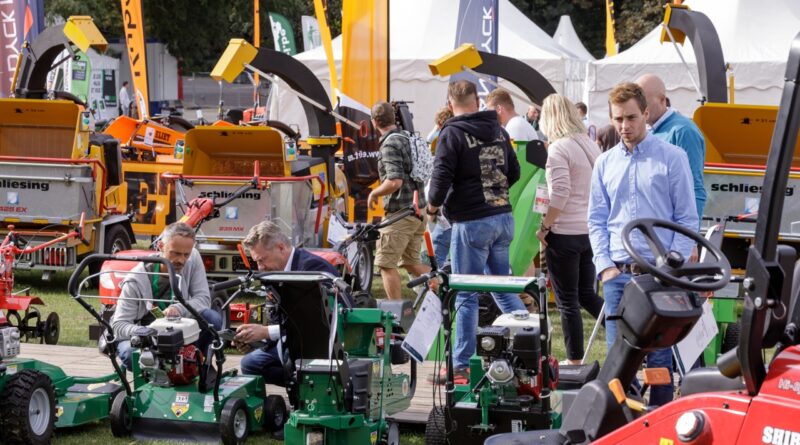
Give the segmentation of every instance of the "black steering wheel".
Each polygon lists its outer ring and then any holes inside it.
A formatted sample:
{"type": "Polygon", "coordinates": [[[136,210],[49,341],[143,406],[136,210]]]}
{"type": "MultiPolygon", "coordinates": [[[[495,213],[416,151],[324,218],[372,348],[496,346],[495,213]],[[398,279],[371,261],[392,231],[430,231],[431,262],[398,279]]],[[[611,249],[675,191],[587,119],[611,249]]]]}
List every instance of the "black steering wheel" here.
{"type": "Polygon", "coordinates": [[[727,285],[731,278],[731,267],[728,260],[719,248],[697,233],[673,222],[652,218],[635,219],[624,226],[621,235],[623,246],[636,264],[645,272],[653,276],[668,285],[674,286],[693,291],[704,292],[719,290],[727,285]],[[665,248],[656,232],[657,227],[667,229],[691,239],[713,255],[714,260],[695,263],[688,263],[681,253],[665,248]],[[640,230],[655,258],[656,264],[654,265],[647,261],[633,246],[631,235],[634,230],[640,230]]]}

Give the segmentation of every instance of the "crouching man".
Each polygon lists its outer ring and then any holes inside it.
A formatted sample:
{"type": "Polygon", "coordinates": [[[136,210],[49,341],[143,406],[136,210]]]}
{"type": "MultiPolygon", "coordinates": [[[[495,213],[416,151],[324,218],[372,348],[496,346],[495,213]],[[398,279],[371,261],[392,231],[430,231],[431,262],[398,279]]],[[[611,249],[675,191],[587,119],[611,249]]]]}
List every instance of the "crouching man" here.
{"type": "MultiPolygon", "coordinates": [[[[170,304],[160,300],[170,300],[172,296],[167,271],[161,270],[160,263],[140,263],[126,277],[121,284],[121,292],[111,323],[115,338],[118,339],[117,352],[126,369],[131,369],[131,349],[130,338],[136,327],[150,325],[156,318],[156,314],[162,313],[166,317],[191,317],[189,310],[180,303],[170,304]]],[[[182,294],[186,302],[210,324],[218,331],[222,328],[222,315],[210,308],[211,297],[204,266],[199,252],[194,248],[195,234],[192,228],[185,223],[177,222],[166,227],[162,233],[158,244],[160,256],[169,260],[179,278],[182,294]]],[[[212,338],[209,333],[202,331],[196,346],[206,355],[212,338]]]]}

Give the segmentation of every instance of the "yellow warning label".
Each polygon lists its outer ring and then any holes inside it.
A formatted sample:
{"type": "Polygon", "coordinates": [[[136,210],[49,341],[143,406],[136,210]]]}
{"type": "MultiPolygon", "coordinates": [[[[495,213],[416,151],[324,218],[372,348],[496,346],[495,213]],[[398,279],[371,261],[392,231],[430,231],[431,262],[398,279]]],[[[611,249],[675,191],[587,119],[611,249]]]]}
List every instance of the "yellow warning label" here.
{"type": "Polygon", "coordinates": [[[176,417],[179,418],[186,413],[189,409],[189,404],[187,403],[173,403],[171,406],[171,410],[176,417]]]}
{"type": "Polygon", "coordinates": [[[263,408],[262,406],[258,406],[254,411],[254,416],[257,422],[261,423],[261,420],[263,412],[263,408]]]}
{"type": "Polygon", "coordinates": [[[375,445],[377,441],[377,431],[373,431],[370,435],[370,439],[371,445],[375,445]]]}
{"type": "Polygon", "coordinates": [[[63,415],[64,411],[63,407],[61,406],[57,406],[56,409],[56,417],[59,418],[63,415]]]}
{"type": "Polygon", "coordinates": [[[672,439],[664,438],[660,438],[659,445],[674,445],[674,441],[672,439]]]}

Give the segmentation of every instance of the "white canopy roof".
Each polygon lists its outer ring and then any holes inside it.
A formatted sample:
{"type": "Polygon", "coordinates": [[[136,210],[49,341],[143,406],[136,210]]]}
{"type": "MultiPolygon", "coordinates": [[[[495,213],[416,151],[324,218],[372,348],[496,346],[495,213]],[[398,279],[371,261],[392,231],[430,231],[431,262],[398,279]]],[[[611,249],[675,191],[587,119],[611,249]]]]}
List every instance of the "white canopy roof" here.
{"type": "MultiPolygon", "coordinates": [[[[427,64],[454,49],[456,24],[459,0],[406,0],[390,3],[391,99],[414,102],[409,106],[415,115],[415,127],[423,134],[432,128],[434,115],[437,109],[444,105],[448,79],[433,77],[427,64]]],[[[557,90],[565,93],[575,100],[581,100],[586,64],[556,42],[507,0],[499,0],[498,53],[504,55],[514,57],[533,67],[552,83],[557,90]]],[[[296,99],[285,85],[271,108],[271,118],[300,124],[302,134],[306,134],[305,118],[296,99]]],[[[321,47],[295,56],[311,69],[327,89],[330,78],[323,47],[321,47]]],[[[332,40],[337,68],[341,74],[341,36],[332,40]]],[[[523,113],[529,104],[516,104],[517,111],[523,113]]]]}
{"type": "MultiPolygon", "coordinates": [[[[735,91],[734,99],[736,103],[768,105],[777,105],[782,89],[785,66],[792,40],[800,29],[800,3],[796,0],[775,0],[763,1],[741,0],[726,1],[712,0],[688,0],[684,3],[694,10],[706,14],[714,25],[721,41],[725,61],[733,67],[735,91]]],[[[608,123],[607,94],[618,82],[633,81],[641,75],[647,73],[657,74],[664,80],[672,106],[685,115],[690,116],[699,105],[697,93],[689,76],[698,78],[694,52],[688,38],[683,46],[678,46],[689,67],[689,71],[681,64],[679,56],[671,43],[660,44],[659,39],[662,27],[659,25],[632,47],[615,56],[591,63],[588,69],[586,89],[587,101],[592,121],[597,124],[608,123]]]]}
{"type": "Polygon", "coordinates": [[[589,61],[595,60],[595,58],[585,47],[581,41],[575,30],[569,15],[561,15],[558,26],[552,38],[560,45],[568,50],[582,60],[589,61]]]}

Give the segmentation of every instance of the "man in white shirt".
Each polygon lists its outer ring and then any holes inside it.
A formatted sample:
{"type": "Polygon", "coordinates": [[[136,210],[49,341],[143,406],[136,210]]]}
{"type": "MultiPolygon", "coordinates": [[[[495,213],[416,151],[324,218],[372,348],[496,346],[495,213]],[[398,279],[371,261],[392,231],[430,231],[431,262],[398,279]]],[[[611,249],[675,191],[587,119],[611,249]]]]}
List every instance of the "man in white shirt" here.
{"type": "Polygon", "coordinates": [[[120,109],[120,115],[130,116],[130,109],[131,101],[130,96],[127,89],[128,85],[128,81],[124,81],[118,95],[118,101],[120,109]]]}
{"type": "Polygon", "coordinates": [[[575,104],[581,117],[582,121],[587,129],[587,133],[592,141],[597,141],[597,130],[596,126],[589,121],[588,114],[588,108],[585,103],[579,102],[575,104]]]}
{"type": "Polygon", "coordinates": [[[540,139],[536,131],[527,120],[516,112],[513,101],[509,92],[502,88],[497,88],[488,94],[485,101],[488,109],[496,111],[500,123],[508,133],[510,138],[516,142],[526,142],[540,139]]]}

